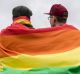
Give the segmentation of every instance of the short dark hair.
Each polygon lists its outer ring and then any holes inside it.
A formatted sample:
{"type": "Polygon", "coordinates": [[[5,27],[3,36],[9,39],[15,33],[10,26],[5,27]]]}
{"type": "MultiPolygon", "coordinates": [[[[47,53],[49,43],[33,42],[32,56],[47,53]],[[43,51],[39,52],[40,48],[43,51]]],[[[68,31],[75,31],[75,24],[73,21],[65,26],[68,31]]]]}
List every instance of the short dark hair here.
{"type": "Polygon", "coordinates": [[[13,19],[16,18],[20,16],[27,16],[30,20],[30,16],[32,16],[32,12],[28,7],[24,6],[18,6],[14,8],[13,8],[12,12],[13,16],[13,19]]]}
{"type": "Polygon", "coordinates": [[[58,22],[62,23],[66,23],[68,16],[68,12],[64,12],[63,16],[59,17],[61,16],[56,16],[58,22]]]}
{"type": "Polygon", "coordinates": [[[67,17],[56,17],[58,22],[62,23],[66,23],[67,21],[67,17]]]}

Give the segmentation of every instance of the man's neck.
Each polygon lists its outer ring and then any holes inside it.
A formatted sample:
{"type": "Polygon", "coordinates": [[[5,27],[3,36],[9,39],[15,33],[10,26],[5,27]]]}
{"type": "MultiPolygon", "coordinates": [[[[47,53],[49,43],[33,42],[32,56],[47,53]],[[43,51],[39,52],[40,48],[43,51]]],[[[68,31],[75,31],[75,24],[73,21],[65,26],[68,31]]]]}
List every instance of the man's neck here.
{"type": "Polygon", "coordinates": [[[62,26],[66,23],[59,23],[57,22],[55,26],[55,27],[58,26],[62,26]]]}

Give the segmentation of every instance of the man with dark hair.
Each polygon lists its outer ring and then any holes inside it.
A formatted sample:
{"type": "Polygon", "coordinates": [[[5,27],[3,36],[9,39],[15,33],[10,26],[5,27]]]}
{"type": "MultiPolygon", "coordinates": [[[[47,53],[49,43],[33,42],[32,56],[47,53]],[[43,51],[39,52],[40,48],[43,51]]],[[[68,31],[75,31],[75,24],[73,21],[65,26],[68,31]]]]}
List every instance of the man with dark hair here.
{"type": "Polygon", "coordinates": [[[28,7],[24,6],[17,6],[13,8],[12,13],[13,20],[12,24],[5,29],[4,28],[1,32],[1,34],[11,34],[16,33],[14,34],[23,33],[24,30],[25,32],[29,30],[33,30],[34,29],[31,23],[31,19],[30,21],[32,14],[32,12],[28,7]]]}
{"type": "Polygon", "coordinates": [[[68,16],[68,11],[63,5],[59,4],[54,4],[51,8],[49,13],[45,13],[51,16],[49,16],[51,27],[62,26],[68,26],[72,28],[76,29],[76,28],[70,25],[66,24],[68,16]]]}
{"type": "Polygon", "coordinates": [[[13,16],[13,20],[15,24],[16,23],[22,24],[30,28],[34,28],[33,27],[31,24],[30,19],[32,15],[32,11],[28,8],[24,6],[18,6],[14,8],[13,8],[12,12],[13,16]]]}

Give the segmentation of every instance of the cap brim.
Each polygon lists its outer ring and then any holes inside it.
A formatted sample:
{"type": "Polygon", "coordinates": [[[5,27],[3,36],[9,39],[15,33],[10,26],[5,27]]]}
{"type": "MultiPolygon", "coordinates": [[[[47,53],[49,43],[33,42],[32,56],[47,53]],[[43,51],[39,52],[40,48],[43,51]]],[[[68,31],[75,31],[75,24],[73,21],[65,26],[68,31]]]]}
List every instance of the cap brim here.
{"type": "Polygon", "coordinates": [[[50,13],[49,13],[45,13],[43,14],[50,15],[50,13]]]}

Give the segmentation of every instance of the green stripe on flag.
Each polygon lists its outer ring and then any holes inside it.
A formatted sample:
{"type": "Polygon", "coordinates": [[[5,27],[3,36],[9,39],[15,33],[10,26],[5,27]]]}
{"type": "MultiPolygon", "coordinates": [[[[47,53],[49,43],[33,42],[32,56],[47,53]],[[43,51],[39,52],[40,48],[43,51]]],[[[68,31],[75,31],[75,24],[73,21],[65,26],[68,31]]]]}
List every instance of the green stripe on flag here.
{"type": "Polygon", "coordinates": [[[57,68],[53,67],[55,68],[49,67],[37,68],[29,70],[18,70],[11,68],[4,68],[4,70],[0,72],[0,74],[80,74],[80,66],[75,66],[77,67],[57,67],[59,68],[55,67],[57,68]]]}

